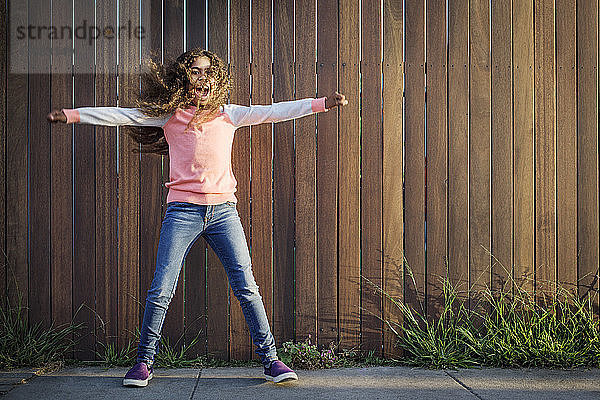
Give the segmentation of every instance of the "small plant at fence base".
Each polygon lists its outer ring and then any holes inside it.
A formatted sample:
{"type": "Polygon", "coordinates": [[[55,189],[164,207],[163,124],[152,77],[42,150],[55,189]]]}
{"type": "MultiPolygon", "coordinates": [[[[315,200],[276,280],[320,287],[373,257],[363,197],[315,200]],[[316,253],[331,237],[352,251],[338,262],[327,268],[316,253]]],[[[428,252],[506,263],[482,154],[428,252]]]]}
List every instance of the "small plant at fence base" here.
{"type": "MultiPolygon", "coordinates": [[[[310,335],[304,342],[284,342],[278,353],[285,363],[296,369],[312,369],[375,365],[395,365],[399,363],[431,368],[456,368],[476,366],[509,367],[546,367],[553,368],[600,367],[600,324],[593,311],[591,295],[583,299],[564,289],[555,289],[552,295],[536,297],[513,283],[511,290],[492,292],[489,288],[471,296],[471,301],[478,300],[470,310],[466,305],[467,299],[460,297],[447,278],[440,279],[443,297],[438,315],[434,318],[426,316],[423,305],[419,311],[390,296],[374,283],[363,277],[364,281],[372,286],[395,305],[403,318],[402,323],[383,321],[397,336],[397,343],[403,354],[402,360],[385,360],[377,357],[374,352],[366,353],[353,350],[339,350],[337,344],[321,347],[312,343],[310,335]]],[[[51,363],[64,361],[66,353],[72,350],[79,332],[85,325],[72,323],[43,329],[40,324],[31,325],[27,323],[26,310],[19,301],[18,307],[0,307],[0,368],[27,367],[44,367],[51,363]]],[[[200,333],[192,341],[176,350],[165,337],[161,339],[155,362],[156,367],[170,368],[245,365],[259,365],[256,361],[246,362],[215,360],[205,356],[195,357],[190,354],[199,337],[200,333]]],[[[98,360],[105,366],[131,366],[135,361],[139,332],[137,328],[133,339],[120,349],[113,344],[99,344],[98,360]]]]}
{"type": "Polygon", "coordinates": [[[398,345],[404,350],[406,361],[413,365],[424,366],[432,368],[470,367],[478,364],[474,352],[465,339],[475,328],[465,303],[456,301],[456,293],[447,281],[443,283],[444,293],[444,303],[439,317],[433,320],[428,320],[424,314],[415,312],[403,302],[394,302],[402,312],[405,320],[401,330],[393,329],[398,338],[398,345]]]}
{"type": "MultiPolygon", "coordinates": [[[[181,336],[175,345],[171,345],[167,337],[162,335],[155,355],[154,366],[161,368],[174,368],[201,367],[207,365],[209,361],[206,356],[193,357],[188,355],[190,351],[198,342],[201,332],[187,344],[185,344],[176,349],[176,346],[183,337],[181,336]]],[[[130,366],[135,363],[137,354],[137,348],[136,343],[139,343],[140,331],[137,327],[133,339],[128,340],[126,345],[119,349],[112,343],[106,344],[99,343],[104,351],[96,352],[98,358],[102,364],[108,367],[117,366],[130,366]]]]}
{"type": "Polygon", "coordinates": [[[278,355],[284,363],[288,364],[291,368],[298,369],[314,369],[333,368],[339,366],[340,361],[332,345],[328,348],[319,350],[317,345],[311,342],[310,334],[305,341],[296,343],[290,342],[283,343],[278,355]]]}
{"type": "Polygon", "coordinates": [[[338,345],[332,342],[327,346],[319,346],[313,343],[311,335],[308,335],[306,340],[299,342],[288,341],[282,344],[282,347],[278,351],[278,357],[289,366],[294,369],[303,369],[308,370],[346,367],[394,365],[398,364],[397,360],[385,359],[377,356],[374,351],[360,351],[353,349],[346,349],[340,350],[338,345]]]}
{"type": "Polygon", "coordinates": [[[600,367],[600,330],[598,322],[594,315],[590,297],[582,299],[565,290],[560,290],[557,295],[536,299],[527,292],[519,292],[512,299],[503,294],[495,295],[488,290],[484,292],[485,302],[490,305],[492,312],[485,314],[482,328],[474,335],[467,337],[470,345],[479,356],[483,365],[505,367],[559,367],[563,368],[584,367],[600,367]]]}
{"type": "Polygon", "coordinates": [[[76,341],[76,337],[83,327],[82,323],[75,324],[74,322],[55,326],[53,323],[50,327],[44,328],[41,323],[29,324],[27,316],[27,308],[23,306],[20,296],[15,307],[11,307],[8,297],[6,301],[7,307],[0,306],[0,369],[23,367],[46,367],[51,363],[64,361],[66,353],[72,350],[76,341]]]}
{"type": "Polygon", "coordinates": [[[394,305],[403,318],[402,324],[388,320],[382,320],[396,335],[398,346],[402,349],[405,363],[428,368],[456,368],[477,366],[498,367],[536,367],[555,368],[600,367],[600,324],[594,313],[590,295],[583,299],[563,288],[556,288],[551,295],[535,296],[511,282],[513,291],[501,290],[494,292],[487,288],[477,293],[471,293],[471,310],[466,305],[468,299],[458,297],[456,289],[447,278],[440,278],[443,296],[439,314],[434,318],[428,318],[421,304],[421,310],[415,310],[399,299],[395,299],[371,281],[364,277],[364,281],[371,285],[394,305]]]}
{"type": "MultiPolygon", "coordinates": [[[[184,335],[182,334],[174,345],[171,345],[167,336],[161,336],[154,361],[154,368],[194,368],[232,366],[261,366],[260,362],[256,360],[225,360],[211,356],[211,354],[198,356],[191,355],[193,349],[197,345],[202,333],[199,331],[195,337],[188,343],[178,346],[184,335]]],[[[99,361],[91,363],[98,363],[106,367],[112,367],[116,366],[125,367],[130,367],[135,364],[137,356],[137,343],[139,343],[140,331],[138,327],[133,333],[133,338],[129,339],[126,344],[119,349],[114,343],[104,344],[100,342],[101,351],[95,353],[99,361]]]]}

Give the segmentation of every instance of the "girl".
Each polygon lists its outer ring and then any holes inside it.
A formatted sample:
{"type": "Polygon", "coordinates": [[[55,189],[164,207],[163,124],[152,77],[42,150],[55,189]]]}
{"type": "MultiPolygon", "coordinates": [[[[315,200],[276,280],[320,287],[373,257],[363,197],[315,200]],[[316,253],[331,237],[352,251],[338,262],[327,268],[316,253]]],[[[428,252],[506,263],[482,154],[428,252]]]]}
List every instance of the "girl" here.
{"type": "Polygon", "coordinates": [[[144,92],[136,102],[137,108],[99,107],[53,110],[48,116],[49,122],[78,123],[111,126],[129,125],[127,133],[143,147],[141,151],[170,155],[170,181],[164,185],[168,188],[167,207],[161,227],[155,272],[147,296],[137,355],[136,363],[127,373],[123,381],[125,386],[146,386],[152,377],[154,359],[167,309],[173,296],[184,259],[195,240],[202,235],[217,255],[225,268],[231,288],[239,301],[254,344],[264,367],[264,378],[276,382],[297,379],[297,375],[277,358],[275,343],[266,315],[264,305],[252,272],[251,261],[244,232],[236,208],[236,182],[231,165],[231,152],[235,129],[239,127],[293,119],[347,104],[345,96],[337,92],[328,97],[310,98],[264,105],[243,106],[225,103],[231,84],[226,64],[213,52],[196,48],[180,55],[175,62],[165,67],[150,61],[150,72],[143,74],[144,92]]]}

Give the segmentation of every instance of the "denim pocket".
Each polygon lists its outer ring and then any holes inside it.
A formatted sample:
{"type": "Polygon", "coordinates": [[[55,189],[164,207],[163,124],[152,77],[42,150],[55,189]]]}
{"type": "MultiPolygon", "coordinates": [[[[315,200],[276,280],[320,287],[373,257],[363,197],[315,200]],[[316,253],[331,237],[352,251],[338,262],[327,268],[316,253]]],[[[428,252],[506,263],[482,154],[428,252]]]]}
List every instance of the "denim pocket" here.
{"type": "Polygon", "coordinates": [[[230,207],[235,209],[236,207],[236,203],[232,201],[227,201],[225,204],[230,207]]]}

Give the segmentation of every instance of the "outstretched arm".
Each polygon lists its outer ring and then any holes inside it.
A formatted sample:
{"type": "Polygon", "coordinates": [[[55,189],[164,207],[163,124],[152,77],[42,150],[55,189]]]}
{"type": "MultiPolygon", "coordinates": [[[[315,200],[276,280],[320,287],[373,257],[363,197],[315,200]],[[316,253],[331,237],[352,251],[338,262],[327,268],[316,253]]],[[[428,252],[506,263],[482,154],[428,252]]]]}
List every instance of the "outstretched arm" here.
{"type": "Polygon", "coordinates": [[[325,112],[334,107],[340,105],[345,105],[348,103],[344,95],[335,91],[331,96],[318,98],[308,98],[291,101],[279,102],[268,105],[259,105],[243,106],[232,104],[225,105],[224,109],[230,118],[234,126],[238,127],[262,124],[260,123],[279,122],[289,120],[320,112],[325,112]]]}
{"type": "Polygon", "coordinates": [[[169,120],[170,116],[162,117],[150,117],[144,114],[137,108],[109,107],[80,107],[82,108],[54,110],[47,115],[48,122],[78,123],[107,126],[119,126],[123,125],[144,126],[151,126],[162,127],[169,120]]]}

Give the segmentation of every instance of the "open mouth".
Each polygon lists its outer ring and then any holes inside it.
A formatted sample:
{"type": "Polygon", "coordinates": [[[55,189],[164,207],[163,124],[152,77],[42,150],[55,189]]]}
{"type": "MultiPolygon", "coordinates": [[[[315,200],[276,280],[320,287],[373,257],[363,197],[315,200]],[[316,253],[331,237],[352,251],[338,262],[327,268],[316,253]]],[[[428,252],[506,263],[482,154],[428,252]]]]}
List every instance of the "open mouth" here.
{"type": "Polygon", "coordinates": [[[194,91],[195,96],[203,100],[208,98],[210,94],[211,88],[210,84],[208,83],[204,83],[204,84],[200,86],[195,88],[194,91]]]}

